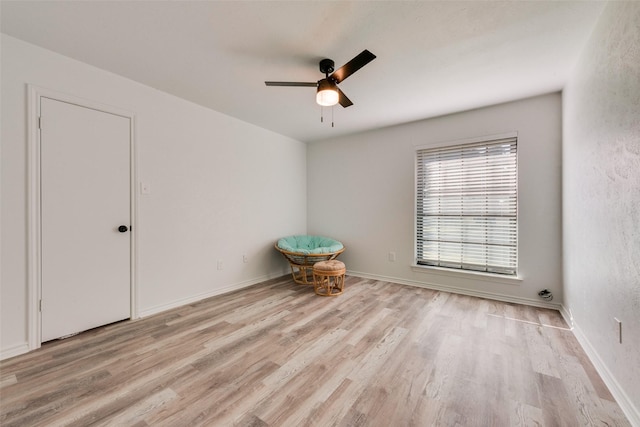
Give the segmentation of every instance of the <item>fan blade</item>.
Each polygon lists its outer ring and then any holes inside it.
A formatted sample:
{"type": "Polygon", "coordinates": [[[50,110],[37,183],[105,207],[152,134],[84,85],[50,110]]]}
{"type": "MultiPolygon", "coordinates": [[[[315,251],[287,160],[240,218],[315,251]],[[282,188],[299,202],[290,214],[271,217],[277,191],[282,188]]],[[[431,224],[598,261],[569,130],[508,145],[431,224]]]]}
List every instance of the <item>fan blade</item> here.
{"type": "Polygon", "coordinates": [[[281,82],[269,81],[265,81],[265,85],[268,86],[279,86],[300,87],[317,87],[318,83],[316,82],[281,82]]]}
{"type": "Polygon", "coordinates": [[[329,77],[337,83],[339,83],[345,79],[376,58],[376,56],[366,49],[340,68],[329,77]]]}
{"type": "Polygon", "coordinates": [[[339,102],[342,107],[346,108],[354,104],[353,103],[339,88],[335,88],[338,90],[339,96],[339,102]]]}

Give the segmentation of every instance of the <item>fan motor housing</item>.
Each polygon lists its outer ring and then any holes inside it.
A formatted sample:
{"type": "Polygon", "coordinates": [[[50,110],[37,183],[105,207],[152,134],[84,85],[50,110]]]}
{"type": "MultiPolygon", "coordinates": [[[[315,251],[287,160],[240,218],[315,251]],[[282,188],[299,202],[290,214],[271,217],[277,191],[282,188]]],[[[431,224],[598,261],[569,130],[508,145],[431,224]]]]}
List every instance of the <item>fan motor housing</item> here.
{"type": "Polygon", "coordinates": [[[335,64],[333,60],[329,59],[322,59],[319,64],[319,68],[321,72],[327,75],[333,72],[335,64]]]}

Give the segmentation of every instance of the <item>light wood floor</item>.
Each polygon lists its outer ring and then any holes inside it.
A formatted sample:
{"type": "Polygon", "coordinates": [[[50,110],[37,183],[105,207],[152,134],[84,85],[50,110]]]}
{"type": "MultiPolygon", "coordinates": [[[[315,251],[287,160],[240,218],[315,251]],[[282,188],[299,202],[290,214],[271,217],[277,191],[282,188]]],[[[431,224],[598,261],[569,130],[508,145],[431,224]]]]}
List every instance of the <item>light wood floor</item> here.
{"type": "Polygon", "coordinates": [[[572,426],[594,425],[625,426],[629,424],[558,312],[376,281],[347,277],[344,295],[333,298],[315,296],[311,287],[297,285],[286,277],[139,320],[123,322],[43,345],[39,350],[4,361],[1,365],[0,425],[6,426],[98,425],[121,426],[308,426],[572,426]]]}

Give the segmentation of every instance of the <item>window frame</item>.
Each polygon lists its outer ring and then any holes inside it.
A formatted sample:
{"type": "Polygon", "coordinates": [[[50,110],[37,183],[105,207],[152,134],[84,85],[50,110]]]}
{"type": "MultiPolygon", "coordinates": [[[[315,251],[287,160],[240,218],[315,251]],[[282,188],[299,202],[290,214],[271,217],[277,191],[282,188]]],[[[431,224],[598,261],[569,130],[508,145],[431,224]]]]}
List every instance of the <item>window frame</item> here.
{"type": "Polygon", "coordinates": [[[414,244],[414,262],[411,267],[415,271],[423,272],[427,271],[435,274],[477,278],[481,280],[490,280],[499,279],[496,281],[507,283],[518,283],[522,280],[519,276],[519,247],[520,243],[519,234],[519,206],[520,191],[518,179],[519,174],[518,149],[518,132],[509,132],[501,134],[490,135],[479,137],[415,146],[414,163],[415,172],[414,189],[414,232],[413,236],[414,244]],[[515,189],[516,193],[515,200],[515,264],[513,274],[455,267],[442,266],[419,263],[418,255],[419,235],[419,199],[418,194],[420,181],[418,160],[420,150],[432,150],[445,149],[456,146],[462,146],[483,143],[489,144],[494,141],[502,140],[504,139],[515,139],[515,189]]]}

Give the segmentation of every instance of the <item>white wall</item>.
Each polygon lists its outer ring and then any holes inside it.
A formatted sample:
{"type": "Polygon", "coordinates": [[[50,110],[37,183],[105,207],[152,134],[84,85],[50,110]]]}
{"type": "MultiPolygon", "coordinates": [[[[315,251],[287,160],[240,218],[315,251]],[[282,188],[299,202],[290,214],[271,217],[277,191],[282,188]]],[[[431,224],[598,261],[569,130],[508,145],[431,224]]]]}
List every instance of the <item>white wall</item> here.
{"type": "Polygon", "coordinates": [[[631,421],[640,427],[640,2],[615,2],[608,5],[583,52],[563,96],[564,133],[563,137],[564,261],[565,306],[573,315],[576,334],[631,421]],[[623,342],[618,343],[618,329],[614,316],[623,322],[623,342]]]}
{"type": "Polygon", "coordinates": [[[511,301],[534,303],[542,302],[536,293],[546,287],[554,293],[554,304],[562,300],[561,245],[561,96],[556,93],[524,100],[310,144],[308,148],[308,225],[310,233],[325,234],[341,240],[347,248],[342,256],[351,274],[443,289],[449,289],[474,295],[484,295],[511,301]],[[503,283],[497,280],[457,274],[443,275],[424,269],[417,271],[410,266],[414,264],[415,168],[415,146],[426,145],[511,132],[518,131],[519,183],[519,276],[523,279],[519,284],[503,283]],[[390,262],[387,255],[391,251],[396,253],[396,262],[390,262]]]}
{"type": "Polygon", "coordinates": [[[273,242],[284,235],[306,232],[306,146],[302,143],[215,112],[134,82],[7,36],[2,34],[2,88],[1,231],[1,274],[0,355],[4,358],[27,350],[26,179],[27,115],[27,83],[131,111],[136,114],[136,140],[138,152],[138,173],[140,180],[151,184],[152,194],[138,197],[139,280],[138,309],[144,315],[223,291],[287,273],[288,265],[273,248],[273,242]],[[223,271],[216,270],[216,259],[223,259],[223,271]],[[242,263],[243,253],[248,255],[250,263],[242,263]]]}

